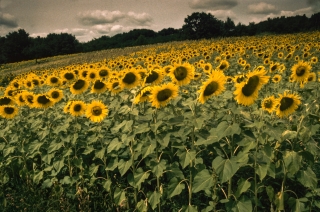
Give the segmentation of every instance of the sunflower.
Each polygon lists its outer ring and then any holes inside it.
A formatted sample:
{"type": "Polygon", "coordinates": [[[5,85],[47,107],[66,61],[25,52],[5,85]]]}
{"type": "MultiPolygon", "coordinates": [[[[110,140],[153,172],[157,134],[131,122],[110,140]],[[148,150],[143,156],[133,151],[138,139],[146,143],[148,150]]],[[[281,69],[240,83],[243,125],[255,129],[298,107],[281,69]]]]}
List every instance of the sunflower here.
{"type": "Polygon", "coordinates": [[[34,102],[35,100],[35,94],[31,92],[26,91],[26,92],[21,93],[23,94],[23,98],[25,101],[26,105],[30,107],[30,108],[34,108],[35,106],[34,102]]]}
{"type": "Polygon", "coordinates": [[[72,101],[68,101],[68,103],[64,106],[63,111],[64,113],[68,113],[71,105],[74,100],[70,100],[72,101]]]}
{"type": "Polygon", "coordinates": [[[21,86],[21,84],[19,80],[15,79],[11,81],[9,85],[10,86],[14,87],[15,89],[19,89],[21,86]]]}
{"type": "Polygon", "coordinates": [[[14,97],[17,92],[17,89],[16,88],[12,86],[9,86],[5,89],[4,96],[7,96],[14,97]]]}
{"type": "Polygon", "coordinates": [[[217,66],[218,71],[219,70],[224,71],[230,67],[228,66],[230,66],[228,61],[226,60],[221,60],[220,64],[217,66]]]}
{"type": "Polygon", "coordinates": [[[267,83],[270,77],[265,75],[267,71],[265,70],[259,70],[261,71],[254,70],[256,71],[250,72],[246,75],[247,79],[246,81],[239,83],[236,84],[236,89],[233,93],[237,96],[235,98],[238,103],[243,105],[248,106],[254,103],[254,102],[258,97],[258,92],[263,85],[267,83]]]}
{"type": "Polygon", "coordinates": [[[235,83],[240,83],[244,81],[245,79],[245,75],[243,74],[240,74],[236,75],[236,76],[232,78],[234,82],[235,83]]]}
{"type": "Polygon", "coordinates": [[[151,102],[153,107],[159,108],[164,106],[167,105],[170,100],[178,96],[178,93],[179,87],[172,83],[167,83],[169,84],[164,84],[160,86],[157,86],[153,87],[151,92],[150,99],[151,102]]]}
{"type": "Polygon", "coordinates": [[[85,79],[86,79],[86,78],[88,74],[88,70],[87,69],[84,69],[80,70],[79,74],[80,78],[85,79]]]}
{"type": "Polygon", "coordinates": [[[150,97],[152,88],[153,87],[147,86],[143,88],[142,88],[135,97],[133,103],[136,104],[146,101],[150,101],[150,97]]]}
{"type": "Polygon", "coordinates": [[[150,71],[147,73],[147,75],[144,80],[144,85],[148,84],[155,85],[159,84],[163,79],[165,75],[163,71],[164,70],[159,69],[155,69],[150,71]]]}
{"type": "Polygon", "coordinates": [[[14,97],[7,96],[4,96],[0,97],[0,106],[9,105],[14,105],[15,103],[14,99],[12,98],[14,97]]]}
{"type": "Polygon", "coordinates": [[[72,116],[80,116],[84,114],[85,114],[86,108],[87,107],[85,103],[82,101],[70,101],[69,103],[68,101],[67,107],[65,111],[65,112],[69,112],[72,116]]]}
{"type": "Polygon", "coordinates": [[[283,56],[283,52],[279,52],[278,54],[278,58],[281,59],[283,56]]]}
{"type": "Polygon", "coordinates": [[[108,88],[107,84],[104,81],[100,80],[96,80],[92,86],[91,91],[91,93],[101,93],[105,92],[108,88]]]}
{"type": "Polygon", "coordinates": [[[125,73],[121,80],[121,87],[129,89],[132,88],[136,87],[140,83],[141,77],[137,70],[132,68],[132,69],[125,71],[125,73]]]}
{"type": "Polygon", "coordinates": [[[195,72],[194,76],[194,80],[197,80],[201,79],[201,75],[203,74],[195,72]]]}
{"type": "Polygon", "coordinates": [[[87,74],[86,79],[90,82],[92,82],[99,78],[99,74],[98,74],[97,70],[92,68],[91,70],[90,68],[87,74]]]}
{"type": "Polygon", "coordinates": [[[120,84],[120,83],[119,79],[115,78],[113,78],[109,80],[107,84],[108,89],[111,93],[116,94],[122,91],[123,89],[120,84]]]}
{"type": "Polygon", "coordinates": [[[98,70],[98,74],[101,80],[102,79],[106,79],[110,74],[111,70],[108,68],[104,66],[102,67],[98,70]]]}
{"type": "Polygon", "coordinates": [[[89,85],[89,83],[85,80],[87,79],[78,79],[77,81],[73,83],[70,87],[70,90],[72,94],[80,94],[84,92],[88,89],[89,85]]]}
{"type": "Polygon", "coordinates": [[[64,80],[68,82],[71,82],[75,80],[76,78],[76,76],[74,72],[72,71],[63,71],[60,75],[63,81],[64,80]]]}
{"type": "Polygon", "coordinates": [[[263,110],[265,110],[270,113],[272,113],[275,109],[277,105],[276,104],[276,100],[274,96],[273,95],[264,99],[263,100],[261,104],[263,110]]]}
{"type": "Polygon", "coordinates": [[[312,72],[310,72],[307,79],[308,82],[315,81],[316,81],[316,73],[312,72]]]}
{"type": "Polygon", "coordinates": [[[63,97],[63,91],[58,89],[52,88],[54,89],[49,90],[47,94],[52,100],[55,103],[59,102],[63,97]]]}
{"type": "Polygon", "coordinates": [[[312,64],[316,64],[318,61],[318,57],[314,56],[310,59],[310,63],[312,64]]]}
{"type": "Polygon", "coordinates": [[[26,91],[23,91],[19,93],[15,96],[15,102],[16,102],[18,106],[23,106],[27,103],[26,102],[24,98],[24,92],[26,91]]]}
{"type": "Polygon", "coordinates": [[[54,103],[51,99],[50,97],[45,94],[39,94],[35,96],[34,101],[34,105],[36,108],[40,108],[45,109],[51,107],[54,103]]]}
{"type": "Polygon", "coordinates": [[[277,74],[273,76],[272,81],[272,82],[277,83],[279,83],[281,81],[282,77],[281,75],[277,74]]]}
{"type": "Polygon", "coordinates": [[[302,82],[306,80],[312,67],[311,66],[308,62],[299,61],[298,63],[294,65],[291,69],[292,72],[291,76],[293,79],[293,81],[302,82]]]}
{"type": "Polygon", "coordinates": [[[171,69],[169,74],[168,74],[171,78],[173,82],[180,86],[189,84],[192,79],[194,78],[194,75],[195,67],[188,63],[179,64],[181,63],[176,63],[172,69],[171,69]]]}
{"type": "Polygon", "coordinates": [[[108,110],[106,106],[100,101],[93,100],[90,104],[87,105],[86,112],[85,111],[87,118],[94,122],[101,122],[108,114],[108,110]]]}
{"type": "Polygon", "coordinates": [[[204,63],[206,64],[202,64],[203,73],[204,71],[206,74],[210,74],[212,70],[212,64],[210,63],[204,63]]]}
{"type": "Polygon", "coordinates": [[[8,105],[3,105],[5,106],[0,106],[0,116],[1,116],[6,119],[11,119],[15,117],[18,113],[18,108],[14,106],[8,105]]]}
{"type": "Polygon", "coordinates": [[[270,64],[270,70],[269,68],[270,73],[274,73],[276,71],[280,68],[280,65],[277,61],[276,63],[270,64]]]}
{"type": "Polygon", "coordinates": [[[200,103],[204,104],[208,98],[209,99],[212,96],[216,96],[218,95],[225,90],[224,84],[226,83],[226,78],[222,71],[213,71],[210,77],[207,81],[203,83],[202,87],[198,91],[200,94],[198,100],[200,103]]]}
{"type": "Polygon", "coordinates": [[[301,97],[296,94],[290,94],[285,91],[283,95],[281,94],[279,94],[280,97],[275,101],[277,101],[276,116],[277,114],[280,118],[285,117],[293,113],[298,107],[301,103],[300,98],[301,97]]]}
{"type": "Polygon", "coordinates": [[[47,84],[51,86],[56,87],[60,85],[61,83],[61,82],[60,78],[59,78],[55,76],[49,76],[46,81],[46,85],[47,84]]]}

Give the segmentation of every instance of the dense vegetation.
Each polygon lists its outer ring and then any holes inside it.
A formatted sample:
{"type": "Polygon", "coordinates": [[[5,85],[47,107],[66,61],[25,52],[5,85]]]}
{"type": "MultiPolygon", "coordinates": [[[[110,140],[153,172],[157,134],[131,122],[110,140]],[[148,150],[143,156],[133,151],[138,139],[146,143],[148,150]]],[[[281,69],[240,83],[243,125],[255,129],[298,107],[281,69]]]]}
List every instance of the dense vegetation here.
{"type": "Polygon", "coordinates": [[[149,29],[136,29],[113,36],[104,36],[97,38],[85,43],[80,43],[73,35],[66,33],[57,34],[52,32],[45,37],[30,37],[28,33],[22,28],[17,31],[11,32],[4,37],[0,37],[0,64],[36,59],[53,56],[84,52],[97,51],[97,50],[135,46],[149,44],[162,43],[172,41],[177,41],[219,37],[240,36],[251,36],[263,33],[274,33],[278,34],[304,32],[320,29],[320,13],[314,14],[309,18],[304,15],[301,16],[269,18],[268,20],[257,23],[250,23],[246,25],[240,23],[236,25],[229,17],[226,21],[219,20],[209,13],[203,13],[196,12],[185,18],[183,27],[179,29],[168,28],[155,32],[149,29]]]}

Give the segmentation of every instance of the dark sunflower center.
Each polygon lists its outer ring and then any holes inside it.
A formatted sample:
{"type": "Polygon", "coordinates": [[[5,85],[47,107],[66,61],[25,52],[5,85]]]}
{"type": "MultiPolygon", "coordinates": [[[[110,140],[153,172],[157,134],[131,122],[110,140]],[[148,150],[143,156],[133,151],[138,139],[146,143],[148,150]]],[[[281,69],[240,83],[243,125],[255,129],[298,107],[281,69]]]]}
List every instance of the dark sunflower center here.
{"type": "Polygon", "coordinates": [[[219,68],[221,70],[225,69],[226,68],[226,64],[224,63],[222,63],[219,68]]]}
{"type": "Polygon", "coordinates": [[[29,87],[33,86],[32,85],[32,83],[30,81],[25,84],[29,87]]]}
{"type": "Polygon", "coordinates": [[[70,80],[74,79],[74,74],[72,73],[67,73],[64,75],[65,79],[70,80]]]}
{"type": "Polygon", "coordinates": [[[280,102],[280,110],[283,111],[291,107],[291,106],[294,102],[292,98],[287,97],[283,97],[280,102]]]}
{"type": "Polygon", "coordinates": [[[273,102],[271,100],[267,100],[265,101],[264,102],[264,107],[267,108],[272,108],[273,102]]]}
{"type": "Polygon", "coordinates": [[[277,69],[277,65],[273,65],[271,68],[271,71],[275,71],[277,69]]]}
{"type": "Polygon", "coordinates": [[[5,113],[9,115],[14,113],[15,109],[12,107],[5,107],[4,110],[5,113]]]}
{"type": "Polygon", "coordinates": [[[207,71],[211,68],[207,65],[205,65],[204,69],[207,71]]]}
{"type": "Polygon", "coordinates": [[[25,102],[25,101],[21,95],[19,97],[19,101],[21,102],[25,102]]]}
{"type": "Polygon", "coordinates": [[[165,89],[160,91],[159,91],[157,95],[157,100],[161,102],[164,101],[165,101],[171,97],[172,95],[172,91],[169,89],[165,89]]]}
{"type": "Polygon", "coordinates": [[[9,90],[8,92],[8,96],[13,96],[13,94],[14,90],[9,90]]]}
{"type": "Polygon", "coordinates": [[[33,102],[33,96],[31,95],[29,95],[26,97],[28,102],[32,104],[33,102]]]}
{"type": "Polygon", "coordinates": [[[203,96],[208,96],[214,93],[218,89],[219,85],[218,83],[213,81],[214,82],[212,82],[206,86],[206,87],[203,93],[205,95],[203,96]]]}
{"type": "Polygon", "coordinates": [[[87,71],[86,70],[81,73],[82,77],[86,77],[87,75],[87,71]]]}
{"type": "Polygon", "coordinates": [[[299,66],[296,71],[296,75],[300,77],[301,76],[303,76],[306,71],[305,67],[303,66],[299,66]]]}
{"type": "Polygon", "coordinates": [[[102,109],[98,106],[96,106],[92,108],[92,113],[94,116],[98,116],[102,114],[102,109]]]}
{"type": "Polygon", "coordinates": [[[112,84],[112,88],[115,89],[119,86],[119,82],[115,82],[112,84]]]}
{"type": "Polygon", "coordinates": [[[153,71],[152,70],[151,74],[148,75],[146,79],[146,83],[151,83],[155,81],[159,78],[159,74],[157,72],[153,71]]]}
{"type": "Polygon", "coordinates": [[[76,75],[80,72],[77,70],[73,70],[76,75]]]}
{"type": "Polygon", "coordinates": [[[45,105],[49,103],[50,101],[51,100],[44,95],[41,95],[37,98],[37,102],[42,105],[45,105]]]}
{"type": "Polygon", "coordinates": [[[143,93],[142,96],[142,97],[146,97],[150,95],[151,94],[150,91],[147,91],[143,93]]]}
{"type": "Polygon", "coordinates": [[[136,80],[136,75],[134,73],[128,72],[130,73],[127,73],[123,79],[123,82],[127,84],[133,84],[136,80]]]}
{"type": "Polygon", "coordinates": [[[314,78],[312,77],[314,76],[309,76],[308,79],[309,83],[311,80],[312,82],[314,78]]]}
{"type": "Polygon", "coordinates": [[[246,83],[242,89],[242,93],[246,96],[251,96],[255,91],[259,83],[259,77],[257,76],[254,76],[250,77],[247,83],[247,85],[246,83]]]}
{"type": "Polygon", "coordinates": [[[19,83],[16,82],[13,84],[15,88],[19,88],[19,83]]]}
{"type": "Polygon", "coordinates": [[[50,77],[50,82],[54,84],[58,82],[58,79],[56,77],[52,77],[51,79],[50,77]]]}
{"type": "Polygon", "coordinates": [[[99,71],[99,75],[102,77],[104,77],[108,76],[108,71],[104,69],[103,69],[99,71]]]}
{"type": "Polygon", "coordinates": [[[99,90],[103,88],[104,88],[105,84],[99,80],[98,80],[96,81],[95,81],[94,85],[94,89],[99,90]]]}
{"type": "Polygon", "coordinates": [[[78,81],[74,83],[73,88],[76,90],[81,90],[85,85],[85,81],[80,79],[78,81]]]}
{"type": "Polygon", "coordinates": [[[39,80],[35,79],[32,80],[32,81],[35,86],[38,86],[39,84],[39,80]]]}
{"type": "Polygon", "coordinates": [[[274,77],[275,82],[276,81],[279,81],[279,77],[274,77]]]}
{"type": "Polygon", "coordinates": [[[1,98],[0,99],[0,106],[5,105],[6,105],[10,104],[11,100],[11,99],[7,97],[3,97],[1,98]]]}
{"type": "Polygon", "coordinates": [[[187,77],[188,71],[185,67],[180,66],[178,67],[174,70],[174,72],[175,78],[179,81],[183,80],[187,77]]]}
{"type": "Polygon", "coordinates": [[[93,79],[96,77],[96,74],[94,73],[90,73],[89,76],[92,80],[93,79]]]}
{"type": "Polygon", "coordinates": [[[74,108],[73,108],[75,112],[77,112],[81,111],[82,107],[80,104],[78,104],[74,105],[74,108]]]}
{"type": "Polygon", "coordinates": [[[55,99],[59,98],[60,94],[58,91],[54,91],[51,93],[51,97],[55,99]]]}

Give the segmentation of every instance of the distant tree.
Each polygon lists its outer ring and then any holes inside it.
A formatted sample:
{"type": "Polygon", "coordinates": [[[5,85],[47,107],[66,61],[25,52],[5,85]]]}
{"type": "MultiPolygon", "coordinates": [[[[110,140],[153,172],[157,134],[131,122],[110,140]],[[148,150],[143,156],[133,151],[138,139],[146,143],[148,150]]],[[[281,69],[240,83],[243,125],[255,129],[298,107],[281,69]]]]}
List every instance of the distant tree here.
{"type": "Polygon", "coordinates": [[[220,36],[222,35],[223,23],[223,22],[215,18],[212,14],[208,13],[200,12],[202,13],[196,12],[191,14],[191,15],[184,19],[185,24],[182,27],[183,32],[186,36],[189,39],[193,39],[210,38],[220,36]]]}
{"type": "Polygon", "coordinates": [[[257,27],[255,23],[253,22],[249,22],[249,25],[247,27],[247,34],[251,36],[256,35],[257,31],[257,27]]]}
{"type": "Polygon", "coordinates": [[[74,37],[76,36],[66,33],[62,33],[58,34],[54,33],[49,33],[45,39],[46,46],[47,45],[49,47],[50,51],[50,56],[69,54],[70,54],[78,52],[79,45],[79,41],[74,37]]]}
{"type": "Polygon", "coordinates": [[[235,25],[235,24],[231,18],[227,17],[227,19],[224,23],[223,25],[224,33],[225,36],[229,36],[234,35],[235,25]]]}
{"type": "Polygon", "coordinates": [[[309,27],[314,30],[318,29],[319,31],[320,27],[320,12],[314,14],[310,17],[309,22],[309,27]]]}
{"type": "Polygon", "coordinates": [[[30,44],[29,34],[23,29],[19,29],[18,31],[10,32],[6,37],[3,44],[2,50],[3,54],[3,58],[5,58],[7,64],[8,63],[20,61],[24,60],[28,57],[24,54],[26,48],[28,48],[30,44]]]}
{"type": "Polygon", "coordinates": [[[46,44],[45,39],[46,38],[42,38],[39,36],[35,38],[30,38],[30,46],[23,52],[27,55],[28,59],[35,59],[37,64],[37,59],[38,59],[50,56],[50,49],[48,45],[46,44]]]}
{"type": "Polygon", "coordinates": [[[143,35],[141,35],[132,43],[136,46],[143,45],[147,44],[147,40],[145,36],[143,35]]]}
{"type": "Polygon", "coordinates": [[[239,36],[243,36],[247,35],[247,27],[241,23],[240,22],[236,25],[235,30],[235,35],[239,36]]]}
{"type": "Polygon", "coordinates": [[[158,35],[162,36],[166,36],[176,34],[180,33],[179,32],[179,31],[178,29],[170,28],[165,28],[163,29],[159,31],[158,30],[158,35]]]}
{"type": "Polygon", "coordinates": [[[7,62],[5,61],[7,61],[5,56],[4,53],[5,38],[6,37],[1,37],[0,35],[0,64],[3,64],[7,62]]]}

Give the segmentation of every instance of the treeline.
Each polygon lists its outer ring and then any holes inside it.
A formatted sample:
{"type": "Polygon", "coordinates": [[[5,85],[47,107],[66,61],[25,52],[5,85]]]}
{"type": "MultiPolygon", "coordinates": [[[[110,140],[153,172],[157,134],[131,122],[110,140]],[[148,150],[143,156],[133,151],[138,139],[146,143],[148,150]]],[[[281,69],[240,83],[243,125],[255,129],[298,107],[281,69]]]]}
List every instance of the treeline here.
{"type": "Polygon", "coordinates": [[[75,53],[95,51],[105,49],[118,48],[175,41],[190,40],[219,37],[242,36],[250,36],[265,33],[281,34],[303,32],[316,30],[320,30],[320,13],[314,14],[309,18],[304,15],[301,16],[268,18],[267,20],[257,23],[252,22],[247,25],[239,23],[237,25],[229,18],[225,21],[219,20],[209,13],[197,12],[190,15],[185,18],[183,27],[179,29],[169,28],[163,29],[157,32],[149,29],[136,29],[112,36],[104,36],[97,38],[85,43],[80,43],[73,35],[66,33],[51,33],[44,37],[30,37],[28,33],[22,28],[17,31],[11,32],[4,37],[0,37],[0,64],[16,62],[26,60],[38,59],[46,57],[75,53]]]}

